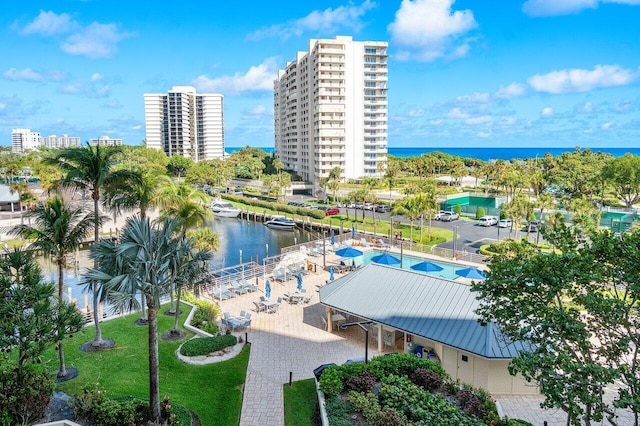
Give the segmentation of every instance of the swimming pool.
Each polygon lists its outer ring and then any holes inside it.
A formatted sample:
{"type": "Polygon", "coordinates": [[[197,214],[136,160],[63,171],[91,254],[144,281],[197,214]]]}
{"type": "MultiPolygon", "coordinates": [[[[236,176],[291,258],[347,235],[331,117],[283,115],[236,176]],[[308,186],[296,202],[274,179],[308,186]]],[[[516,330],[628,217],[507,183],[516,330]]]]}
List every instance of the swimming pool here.
{"type": "MultiPolygon", "coordinates": [[[[454,280],[459,277],[455,273],[455,271],[463,268],[463,266],[446,262],[438,261],[411,256],[403,255],[402,258],[402,269],[412,270],[411,267],[412,266],[425,261],[425,260],[440,266],[444,269],[440,271],[434,272],[424,272],[416,271],[416,272],[447,279],[454,280]]],[[[366,253],[361,257],[363,258],[362,263],[364,265],[371,263],[373,257],[384,254],[386,252],[374,250],[366,253]]],[[[391,253],[395,258],[400,258],[400,255],[396,253],[391,253]]],[[[400,265],[395,265],[396,267],[400,267],[400,265]]]]}

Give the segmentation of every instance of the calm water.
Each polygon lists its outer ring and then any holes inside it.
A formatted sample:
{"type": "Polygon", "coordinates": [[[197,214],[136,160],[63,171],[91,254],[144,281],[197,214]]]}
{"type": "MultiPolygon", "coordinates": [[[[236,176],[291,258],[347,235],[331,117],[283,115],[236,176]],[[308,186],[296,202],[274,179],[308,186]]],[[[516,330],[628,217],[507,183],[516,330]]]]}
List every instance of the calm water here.
{"type": "MultiPolygon", "coordinates": [[[[565,152],[573,152],[575,147],[536,148],[538,147],[510,147],[506,148],[490,147],[392,147],[388,147],[388,153],[394,156],[404,158],[408,157],[419,156],[423,154],[437,151],[461,157],[474,158],[486,161],[494,159],[501,159],[508,160],[517,158],[521,159],[532,158],[542,158],[547,152],[554,156],[558,156],[565,152]]],[[[640,155],[640,147],[631,147],[629,148],[590,148],[595,152],[602,152],[609,153],[616,157],[621,156],[628,152],[636,155],[640,155]]],[[[237,151],[241,148],[227,147],[226,150],[229,154],[237,151]]],[[[261,147],[265,152],[274,153],[274,147],[261,147]]],[[[587,147],[582,147],[583,151],[587,147]]]]}
{"type": "MultiPolygon", "coordinates": [[[[244,220],[231,218],[217,218],[211,221],[210,225],[218,234],[220,242],[220,248],[218,252],[214,253],[211,265],[212,270],[220,269],[226,266],[236,265],[241,262],[249,262],[252,257],[254,261],[257,256],[260,263],[265,256],[273,256],[280,253],[281,248],[319,238],[317,233],[298,230],[290,231],[274,230],[266,227],[260,222],[252,222],[244,220]]],[[[77,285],[81,279],[82,267],[71,267],[65,271],[65,296],[77,299],[80,307],[84,307],[85,296],[82,291],[82,287],[77,285]]],[[[46,259],[40,259],[39,262],[42,268],[45,280],[57,283],[57,267],[46,259]]],[[[78,253],[81,266],[92,265],[89,256],[89,250],[83,250],[78,253]]],[[[91,296],[87,295],[88,303],[91,303],[91,296]]]]}

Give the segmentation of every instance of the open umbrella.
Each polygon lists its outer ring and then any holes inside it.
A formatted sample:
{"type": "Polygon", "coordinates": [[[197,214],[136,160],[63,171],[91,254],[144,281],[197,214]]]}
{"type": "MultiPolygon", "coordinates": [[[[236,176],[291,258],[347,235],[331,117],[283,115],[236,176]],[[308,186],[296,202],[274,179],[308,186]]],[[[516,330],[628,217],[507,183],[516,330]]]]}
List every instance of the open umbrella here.
{"type": "Polygon", "coordinates": [[[342,249],[340,249],[335,252],[337,256],[350,258],[357,257],[363,255],[363,252],[359,250],[355,249],[351,247],[346,247],[342,249]]]}
{"type": "Polygon", "coordinates": [[[432,262],[426,261],[424,261],[417,264],[411,266],[410,268],[417,271],[428,272],[437,272],[443,270],[443,267],[440,266],[432,262]]]}
{"type": "Polygon", "coordinates": [[[379,264],[389,265],[393,265],[400,264],[400,259],[388,253],[383,253],[385,254],[375,256],[371,258],[372,261],[379,264]]]}
{"type": "Polygon", "coordinates": [[[302,273],[298,273],[297,278],[297,289],[302,291],[303,285],[302,273]]]}
{"type": "Polygon", "coordinates": [[[271,285],[269,280],[266,280],[265,287],[265,296],[267,299],[270,298],[271,292],[271,285]]]}
{"type": "Polygon", "coordinates": [[[329,269],[330,274],[329,281],[333,281],[334,279],[334,267],[332,266],[330,266],[329,269]]]}
{"type": "Polygon", "coordinates": [[[330,243],[332,246],[335,245],[335,234],[333,229],[331,229],[330,234],[330,243]]]}
{"type": "Polygon", "coordinates": [[[469,267],[471,268],[467,268],[455,271],[455,274],[464,278],[473,279],[482,279],[482,280],[486,279],[486,274],[482,271],[477,268],[473,267],[469,267]]]}

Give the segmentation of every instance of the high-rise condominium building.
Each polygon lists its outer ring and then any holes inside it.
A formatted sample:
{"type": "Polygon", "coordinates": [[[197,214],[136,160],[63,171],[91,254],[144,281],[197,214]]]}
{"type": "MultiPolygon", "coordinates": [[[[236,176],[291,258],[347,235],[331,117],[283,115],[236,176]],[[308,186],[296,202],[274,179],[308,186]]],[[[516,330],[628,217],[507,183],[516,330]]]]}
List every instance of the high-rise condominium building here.
{"type": "Polygon", "coordinates": [[[387,43],[371,41],[357,42],[346,36],[338,36],[334,39],[310,39],[308,52],[298,52],[296,59],[288,63],[285,69],[279,71],[278,79],[274,83],[274,122],[276,155],[281,159],[287,168],[296,171],[305,180],[316,183],[320,178],[328,176],[332,168],[340,167],[342,179],[380,176],[387,159],[387,43]]]}
{"type": "Polygon", "coordinates": [[[223,94],[196,94],[195,88],[187,86],[175,86],[166,94],[144,94],[146,131],[146,146],[150,148],[162,149],[168,156],[181,155],[197,161],[219,158],[223,158],[224,152],[223,105],[223,94]]]}
{"type": "Polygon", "coordinates": [[[99,138],[90,140],[90,145],[93,146],[121,146],[122,144],[122,139],[113,139],[108,136],[100,136],[99,138]]]}
{"type": "Polygon", "coordinates": [[[36,132],[33,132],[29,129],[19,129],[15,128],[17,129],[12,129],[12,152],[17,153],[38,149],[40,145],[40,133],[36,132]]]}
{"type": "Polygon", "coordinates": [[[81,137],[70,137],[64,133],[63,135],[59,137],[55,135],[52,135],[40,138],[40,145],[49,148],[60,148],[81,147],[81,137]]]}

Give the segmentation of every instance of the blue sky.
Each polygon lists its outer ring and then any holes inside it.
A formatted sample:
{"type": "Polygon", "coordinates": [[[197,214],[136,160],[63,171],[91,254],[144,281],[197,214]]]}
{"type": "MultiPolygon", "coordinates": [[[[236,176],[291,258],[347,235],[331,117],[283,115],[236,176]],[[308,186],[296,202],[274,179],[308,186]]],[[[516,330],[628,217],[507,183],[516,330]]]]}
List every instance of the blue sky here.
{"type": "Polygon", "coordinates": [[[640,144],[640,0],[452,0],[256,1],[213,1],[147,2],[112,0],[86,0],[24,1],[4,2],[0,22],[0,144],[10,145],[11,128],[29,128],[44,135],[80,136],[83,141],[103,135],[123,139],[126,144],[138,144],[145,138],[143,93],[165,93],[174,85],[193,85],[200,92],[222,93],[225,97],[225,146],[273,146],[273,78],[298,51],[307,50],[309,39],[351,35],[356,40],[389,41],[389,147],[490,146],[634,147],[640,144]]]}

